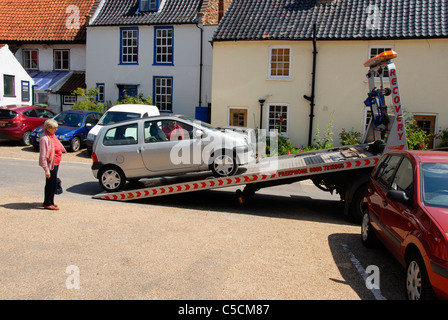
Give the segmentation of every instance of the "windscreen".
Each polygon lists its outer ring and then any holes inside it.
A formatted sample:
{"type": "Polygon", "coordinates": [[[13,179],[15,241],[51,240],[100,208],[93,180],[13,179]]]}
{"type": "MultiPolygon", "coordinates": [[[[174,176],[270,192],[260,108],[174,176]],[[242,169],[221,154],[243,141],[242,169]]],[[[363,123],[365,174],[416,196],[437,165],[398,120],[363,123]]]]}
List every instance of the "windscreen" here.
{"type": "Polygon", "coordinates": [[[422,186],[422,192],[423,202],[426,206],[430,206],[448,208],[448,163],[422,163],[422,175],[423,179],[422,186]]]}
{"type": "Polygon", "coordinates": [[[84,116],[83,114],[75,113],[70,113],[62,112],[55,117],[54,120],[56,120],[60,126],[81,127],[83,122],[84,116]]]}
{"type": "Polygon", "coordinates": [[[103,117],[99,120],[98,124],[101,125],[108,125],[119,122],[133,119],[140,118],[140,114],[138,113],[129,112],[117,111],[107,111],[103,117]]]}

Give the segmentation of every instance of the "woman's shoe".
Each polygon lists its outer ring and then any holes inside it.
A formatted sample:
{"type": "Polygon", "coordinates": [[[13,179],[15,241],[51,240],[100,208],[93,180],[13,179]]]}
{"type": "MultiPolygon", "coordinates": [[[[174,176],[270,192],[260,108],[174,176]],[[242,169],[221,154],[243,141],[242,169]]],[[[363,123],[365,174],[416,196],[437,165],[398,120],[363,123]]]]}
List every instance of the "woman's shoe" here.
{"type": "Polygon", "coordinates": [[[52,205],[50,206],[44,206],[45,209],[52,210],[59,210],[59,207],[52,205]]]}

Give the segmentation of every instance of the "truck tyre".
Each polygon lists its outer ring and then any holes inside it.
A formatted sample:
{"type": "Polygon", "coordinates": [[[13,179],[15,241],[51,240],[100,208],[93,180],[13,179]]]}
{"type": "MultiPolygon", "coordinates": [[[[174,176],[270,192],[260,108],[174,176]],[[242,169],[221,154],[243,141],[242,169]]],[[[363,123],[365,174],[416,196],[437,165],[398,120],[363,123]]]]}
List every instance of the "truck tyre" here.
{"type": "Polygon", "coordinates": [[[362,209],[362,205],[364,197],[365,192],[367,188],[367,184],[363,184],[357,188],[353,195],[352,200],[350,204],[349,214],[351,219],[356,223],[361,224],[363,220],[364,214],[362,209]]]}

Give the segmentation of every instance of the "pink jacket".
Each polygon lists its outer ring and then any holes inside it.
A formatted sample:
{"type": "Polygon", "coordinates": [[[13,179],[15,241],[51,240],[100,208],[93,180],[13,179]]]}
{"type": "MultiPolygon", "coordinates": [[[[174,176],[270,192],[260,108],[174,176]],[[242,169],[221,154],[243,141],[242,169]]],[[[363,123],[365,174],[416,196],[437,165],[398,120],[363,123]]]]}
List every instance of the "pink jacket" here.
{"type": "MultiPolygon", "coordinates": [[[[50,172],[54,167],[55,154],[55,150],[52,139],[45,133],[41,137],[39,145],[40,152],[39,161],[39,165],[43,168],[45,172],[50,172]]],[[[61,143],[62,148],[65,153],[65,148],[64,148],[61,143]]],[[[59,144],[59,140],[56,139],[59,144]]]]}

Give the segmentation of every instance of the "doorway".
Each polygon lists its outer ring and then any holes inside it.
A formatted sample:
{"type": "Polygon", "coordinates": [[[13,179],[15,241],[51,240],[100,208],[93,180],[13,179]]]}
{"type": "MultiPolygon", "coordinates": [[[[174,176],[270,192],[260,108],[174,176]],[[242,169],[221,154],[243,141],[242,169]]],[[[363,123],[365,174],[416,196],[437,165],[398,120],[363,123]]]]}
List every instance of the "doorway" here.
{"type": "MultiPolygon", "coordinates": [[[[436,116],[432,115],[414,115],[414,118],[416,125],[425,131],[429,134],[434,136],[435,132],[436,122],[436,116]]],[[[428,149],[433,149],[434,147],[434,138],[433,138],[429,140],[428,145],[428,149]]]]}

